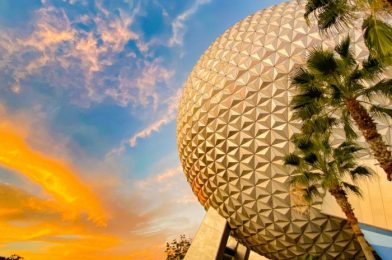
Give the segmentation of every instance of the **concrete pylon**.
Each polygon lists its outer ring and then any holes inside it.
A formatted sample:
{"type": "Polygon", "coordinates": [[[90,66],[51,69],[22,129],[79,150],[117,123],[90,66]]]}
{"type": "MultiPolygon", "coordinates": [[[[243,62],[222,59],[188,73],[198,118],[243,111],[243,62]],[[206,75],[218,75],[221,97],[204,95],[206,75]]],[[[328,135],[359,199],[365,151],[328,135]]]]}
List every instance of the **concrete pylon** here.
{"type": "Polygon", "coordinates": [[[230,229],[225,218],[221,217],[215,209],[209,208],[199,228],[185,257],[185,260],[224,260],[228,259],[241,260],[266,260],[268,259],[257,254],[238,242],[237,240],[230,236],[230,229]]]}
{"type": "Polygon", "coordinates": [[[225,219],[218,214],[217,211],[210,207],[205,216],[188,251],[185,257],[185,260],[206,260],[223,259],[223,257],[230,231],[227,223],[225,219]]]}

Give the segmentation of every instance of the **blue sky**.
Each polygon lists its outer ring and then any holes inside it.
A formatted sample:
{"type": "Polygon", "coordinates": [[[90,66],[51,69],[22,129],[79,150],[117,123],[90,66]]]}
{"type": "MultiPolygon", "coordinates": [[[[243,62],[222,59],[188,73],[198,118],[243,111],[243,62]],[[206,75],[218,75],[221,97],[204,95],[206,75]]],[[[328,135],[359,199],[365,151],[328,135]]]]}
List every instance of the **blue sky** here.
{"type": "MultiPolygon", "coordinates": [[[[13,253],[17,251],[34,259],[38,259],[49,252],[57,252],[54,259],[65,258],[58,252],[61,247],[70,248],[68,257],[73,254],[102,255],[117,257],[149,257],[147,252],[160,252],[165,241],[181,233],[193,235],[203,215],[203,209],[194,199],[179,166],[175,133],[175,117],[182,86],[193,66],[204,51],[218,36],[235,23],[256,11],[281,1],[239,0],[196,0],[166,1],[158,0],[144,1],[122,0],[115,1],[91,0],[5,0],[0,2],[0,75],[2,83],[0,89],[0,117],[4,131],[17,135],[30,150],[46,159],[38,158],[36,164],[46,170],[45,160],[50,159],[68,167],[66,172],[82,182],[94,195],[88,195],[78,185],[82,204],[84,196],[112,212],[106,219],[105,227],[85,223],[86,214],[99,214],[98,206],[89,212],[72,208],[73,204],[62,211],[52,209],[65,203],[55,196],[65,195],[55,190],[45,178],[40,179],[21,166],[0,160],[0,191],[7,192],[10,201],[15,201],[15,207],[22,208],[18,203],[26,204],[20,198],[31,199],[54,210],[49,216],[34,207],[34,219],[28,214],[3,216],[1,221],[10,231],[23,232],[14,221],[34,226],[31,236],[24,237],[0,235],[0,252],[13,253]],[[98,233],[114,239],[105,248],[93,247],[85,251],[69,242],[98,233]],[[41,223],[49,218],[53,231],[40,235],[41,223]],[[117,228],[117,222],[128,221],[132,223],[117,228]],[[72,210],[72,218],[66,220],[66,226],[60,225],[72,210]],[[62,243],[53,243],[54,237],[62,243]]],[[[56,189],[67,189],[65,182],[56,189]]],[[[26,166],[28,162],[18,161],[26,166]]]]}

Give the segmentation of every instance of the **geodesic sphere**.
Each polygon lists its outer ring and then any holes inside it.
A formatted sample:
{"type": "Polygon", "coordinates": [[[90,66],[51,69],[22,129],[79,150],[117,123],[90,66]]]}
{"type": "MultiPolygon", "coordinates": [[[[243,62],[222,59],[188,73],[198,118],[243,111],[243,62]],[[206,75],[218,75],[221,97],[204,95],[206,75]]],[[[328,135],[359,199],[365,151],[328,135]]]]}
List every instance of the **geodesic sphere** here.
{"type": "MultiPolygon", "coordinates": [[[[303,64],[308,50],[321,44],[328,47],[334,47],[334,41],[341,40],[347,33],[320,36],[316,23],[312,20],[310,28],[303,19],[304,7],[295,0],[268,8],[246,18],[229,29],[210,46],[195,66],[186,83],[180,104],[177,120],[177,140],[180,158],[187,179],[199,201],[206,208],[213,207],[227,220],[235,237],[242,243],[259,254],[274,259],[294,259],[309,254],[326,259],[350,259],[363,256],[348,224],[344,220],[321,213],[321,200],[315,201],[311,206],[308,213],[301,214],[294,210],[293,199],[290,195],[288,181],[290,172],[283,164],[283,156],[294,149],[289,140],[291,135],[299,129],[298,122],[294,122],[289,107],[290,97],[294,94],[289,82],[289,76],[296,64],[303,64]]],[[[353,50],[356,56],[361,59],[367,56],[367,50],[363,43],[360,24],[350,30],[353,50]]]]}

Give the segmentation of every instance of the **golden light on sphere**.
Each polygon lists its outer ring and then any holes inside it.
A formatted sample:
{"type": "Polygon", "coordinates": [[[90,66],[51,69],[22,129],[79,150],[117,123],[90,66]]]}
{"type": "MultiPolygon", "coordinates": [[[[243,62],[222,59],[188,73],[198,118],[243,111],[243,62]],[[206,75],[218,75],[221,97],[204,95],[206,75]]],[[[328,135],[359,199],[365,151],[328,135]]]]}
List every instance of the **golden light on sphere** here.
{"type": "MultiPolygon", "coordinates": [[[[314,202],[307,214],[301,214],[293,209],[293,199],[290,195],[288,181],[290,172],[283,164],[283,156],[294,149],[289,140],[292,134],[299,129],[298,123],[291,120],[292,114],[289,108],[290,97],[294,94],[289,82],[290,74],[297,64],[303,64],[308,50],[316,45],[335,46],[334,42],[343,39],[347,33],[338,35],[320,36],[315,20],[309,28],[303,17],[304,7],[295,0],[262,10],[244,19],[229,29],[210,46],[195,66],[186,83],[180,105],[177,120],[177,140],[180,158],[186,177],[199,201],[206,208],[213,207],[227,220],[236,238],[245,245],[260,254],[273,259],[291,259],[310,254],[326,259],[363,257],[359,247],[348,224],[342,219],[321,214],[321,200],[314,202]]],[[[367,50],[362,41],[360,25],[349,31],[353,40],[352,47],[357,58],[366,58],[367,50]]]]}

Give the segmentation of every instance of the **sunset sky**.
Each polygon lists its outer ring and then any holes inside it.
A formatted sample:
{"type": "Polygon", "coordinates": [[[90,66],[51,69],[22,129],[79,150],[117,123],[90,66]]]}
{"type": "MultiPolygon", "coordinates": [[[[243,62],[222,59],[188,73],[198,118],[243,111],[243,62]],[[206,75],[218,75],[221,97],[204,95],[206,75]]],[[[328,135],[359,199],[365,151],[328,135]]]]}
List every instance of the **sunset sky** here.
{"type": "Polygon", "coordinates": [[[213,41],[230,26],[259,9],[281,2],[277,0],[96,0],[1,0],[0,8],[0,255],[7,256],[15,253],[29,259],[163,259],[164,242],[184,233],[192,238],[205,212],[193,196],[180,167],[176,148],[175,123],[178,99],[183,83],[198,58],[213,41]]]}

